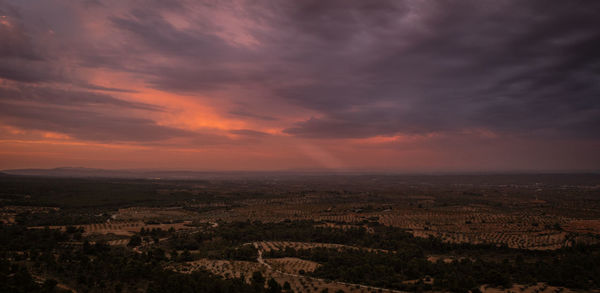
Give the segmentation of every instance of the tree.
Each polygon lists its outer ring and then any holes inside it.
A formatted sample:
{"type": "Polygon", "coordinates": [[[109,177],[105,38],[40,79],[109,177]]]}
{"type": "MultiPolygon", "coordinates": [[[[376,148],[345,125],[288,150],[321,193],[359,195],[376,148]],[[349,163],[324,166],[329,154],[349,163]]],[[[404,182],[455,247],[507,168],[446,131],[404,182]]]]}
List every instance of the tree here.
{"type": "Polygon", "coordinates": [[[284,290],[287,291],[291,290],[291,287],[289,282],[287,281],[285,281],[283,287],[284,290]]]}
{"type": "Polygon", "coordinates": [[[192,260],[192,256],[189,250],[187,249],[185,249],[181,255],[181,259],[184,261],[190,261],[192,260]]]}
{"type": "Polygon", "coordinates": [[[282,290],[281,285],[272,278],[271,277],[267,283],[268,287],[268,288],[267,292],[272,293],[278,293],[282,292],[282,290]]]}
{"type": "Polygon", "coordinates": [[[255,271],[252,275],[251,279],[251,283],[253,287],[257,289],[261,289],[264,288],[265,280],[265,279],[260,271],[255,271]]]}
{"type": "Polygon", "coordinates": [[[130,240],[128,244],[129,247],[136,247],[142,244],[142,240],[140,236],[136,234],[136,235],[131,236],[130,240]]]}
{"type": "Polygon", "coordinates": [[[56,280],[52,279],[46,279],[42,285],[42,292],[54,292],[55,289],[58,283],[56,280]]]}
{"type": "Polygon", "coordinates": [[[177,250],[175,249],[173,249],[170,254],[170,259],[173,261],[177,261],[177,260],[179,256],[179,254],[177,250]]]}

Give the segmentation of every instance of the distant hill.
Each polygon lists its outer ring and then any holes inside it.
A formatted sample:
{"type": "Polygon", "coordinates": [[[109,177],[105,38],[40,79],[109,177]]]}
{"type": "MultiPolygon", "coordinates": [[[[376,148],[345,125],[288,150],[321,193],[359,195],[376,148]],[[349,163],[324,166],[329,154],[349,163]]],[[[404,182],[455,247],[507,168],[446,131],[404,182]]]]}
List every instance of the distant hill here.
{"type": "MultiPolygon", "coordinates": [[[[34,176],[51,177],[84,178],[117,178],[140,179],[154,179],[177,180],[210,179],[231,179],[256,178],[278,176],[296,176],[310,174],[307,172],[259,172],[237,171],[224,171],[220,172],[202,171],[175,171],[153,170],[117,170],[99,169],[79,167],[61,167],[50,169],[19,169],[1,170],[8,175],[34,176]]],[[[309,173],[314,175],[315,173],[309,173]]]]}
{"type": "Polygon", "coordinates": [[[295,180],[299,179],[325,183],[334,183],[353,182],[358,179],[365,180],[379,180],[383,182],[391,181],[406,184],[435,184],[450,185],[461,184],[484,185],[567,185],[600,186],[600,174],[596,173],[509,173],[487,174],[404,174],[385,172],[335,172],[326,170],[320,171],[194,171],[176,171],[133,169],[129,170],[116,170],[75,167],[60,167],[51,169],[23,169],[1,170],[0,177],[15,176],[63,177],[70,178],[107,178],[169,180],[232,180],[241,179],[295,180]]]}
{"type": "Polygon", "coordinates": [[[37,176],[52,177],[118,177],[131,178],[138,177],[133,173],[128,171],[114,170],[95,169],[91,168],[75,167],[59,167],[61,168],[45,169],[19,169],[3,170],[2,172],[6,174],[13,175],[37,176]]]}

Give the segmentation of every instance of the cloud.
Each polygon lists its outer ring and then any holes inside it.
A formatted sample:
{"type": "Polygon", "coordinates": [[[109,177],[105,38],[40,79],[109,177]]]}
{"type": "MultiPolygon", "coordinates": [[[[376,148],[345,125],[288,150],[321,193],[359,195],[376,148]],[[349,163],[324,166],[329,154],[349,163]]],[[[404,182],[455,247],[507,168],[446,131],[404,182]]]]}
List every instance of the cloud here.
{"type": "Polygon", "coordinates": [[[230,130],[229,132],[233,134],[251,137],[261,137],[268,136],[269,134],[264,132],[252,130],[250,129],[236,129],[234,130],[230,130]]]}
{"type": "Polygon", "coordinates": [[[357,138],[402,133],[426,133],[484,127],[499,132],[516,132],[529,135],[597,138],[600,85],[597,81],[600,64],[600,34],[595,28],[600,24],[596,16],[599,4],[574,5],[569,3],[547,4],[539,1],[484,3],[473,1],[457,3],[426,1],[417,3],[405,1],[384,1],[373,4],[356,1],[329,2],[307,1],[269,5],[263,2],[250,6],[241,0],[242,12],[223,13],[228,4],[214,6],[182,2],[174,13],[187,22],[182,26],[169,21],[162,7],[150,5],[129,10],[126,14],[109,18],[115,28],[133,37],[135,51],[143,52],[151,62],[137,67],[149,86],[166,91],[218,95],[234,104],[244,102],[249,91],[264,101],[276,101],[302,108],[314,116],[285,127],[284,133],[305,137],[357,138]],[[256,45],[240,45],[227,37],[233,34],[246,34],[256,45]],[[220,26],[223,21],[237,17],[246,25],[243,29],[220,26]],[[191,18],[187,11],[201,14],[201,20],[191,18]],[[164,61],[153,62],[154,56],[160,56],[164,61]]]}
{"type": "Polygon", "coordinates": [[[110,141],[155,141],[172,139],[231,142],[223,138],[236,134],[239,142],[262,136],[265,129],[282,130],[286,135],[271,135],[269,139],[311,138],[315,143],[329,139],[361,139],[401,136],[453,135],[474,129],[486,130],[499,136],[518,136],[537,141],[579,139],[593,141],[600,139],[600,30],[600,2],[553,2],[532,0],[482,1],[304,1],[282,2],[233,0],[215,3],[179,0],[170,6],[161,1],[125,1],[45,2],[34,6],[21,1],[9,1],[0,5],[0,12],[8,18],[0,26],[0,89],[2,123],[60,132],[82,139],[110,141]],[[165,126],[166,115],[184,125],[212,125],[211,135],[165,126]],[[204,117],[201,112],[193,118],[178,116],[181,112],[193,112],[195,102],[199,109],[211,109],[215,111],[204,117]],[[139,97],[162,106],[134,101],[139,97]],[[219,115],[234,122],[216,121],[219,115]]]}
{"type": "Polygon", "coordinates": [[[153,113],[161,113],[165,111],[163,107],[137,102],[127,101],[105,94],[87,91],[58,89],[53,87],[22,85],[0,88],[0,120],[1,124],[28,130],[34,130],[65,134],[73,138],[86,141],[147,143],[176,138],[200,139],[204,134],[160,125],[153,120],[134,116],[132,111],[139,111],[153,113]]]}
{"type": "MultiPolygon", "coordinates": [[[[424,2],[418,7],[413,6],[408,13],[398,15],[399,21],[385,23],[371,31],[351,31],[365,38],[314,38],[314,43],[299,57],[299,62],[310,63],[310,56],[318,56],[315,60],[330,59],[319,64],[312,63],[315,76],[309,83],[291,87],[281,87],[277,92],[285,99],[320,113],[319,118],[310,118],[283,131],[290,134],[307,137],[365,137],[395,133],[451,131],[474,127],[491,129],[495,131],[573,137],[598,137],[600,104],[597,99],[600,94],[600,85],[597,81],[600,67],[600,33],[595,28],[600,25],[597,15],[600,4],[575,5],[567,3],[547,5],[536,1],[485,3],[477,1],[466,1],[456,5],[445,2],[424,2]],[[336,51],[317,52],[326,46],[340,48],[336,51]]],[[[341,35],[354,35],[341,29],[341,35]]],[[[341,22],[350,20],[334,18],[341,22]]],[[[338,27],[348,27],[339,22],[338,27]]]]}
{"type": "Polygon", "coordinates": [[[13,58],[29,60],[39,60],[43,58],[38,54],[34,48],[30,37],[26,32],[21,22],[19,15],[13,7],[8,6],[6,7],[0,7],[0,58],[13,58]]]}
{"type": "Polygon", "coordinates": [[[0,97],[3,101],[20,102],[32,102],[43,105],[66,106],[111,106],[118,107],[122,109],[129,109],[153,111],[164,111],[163,107],[137,102],[132,102],[116,98],[112,96],[104,94],[87,91],[73,90],[67,90],[49,87],[33,86],[26,85],[13,88],[5,87],[0,89],[0,97]]]}
{"type": "Polygon", "coordinates": [[[242,117],[256,119],[266,121],[274,121],[278,120],[278,119],[274,117],[256,114],[249,112],[241,110],[233,110],[228,112],[229,114],[242,117]]]}
{"type": "Polygon", "coordinates": [[[128,117],[77,109],[68,109],[53,107],[46,107],[29,105],[25,106],[16,104],[0,103],[1,107],[0,115],[3,123],[20,128],[63,133],[78,139],[91,141],[110,142],[146,142],[162,140],[184,136],[194,136],[192,132],[174,128],[158,125],[153,121],[148,119],[128,117]]]}

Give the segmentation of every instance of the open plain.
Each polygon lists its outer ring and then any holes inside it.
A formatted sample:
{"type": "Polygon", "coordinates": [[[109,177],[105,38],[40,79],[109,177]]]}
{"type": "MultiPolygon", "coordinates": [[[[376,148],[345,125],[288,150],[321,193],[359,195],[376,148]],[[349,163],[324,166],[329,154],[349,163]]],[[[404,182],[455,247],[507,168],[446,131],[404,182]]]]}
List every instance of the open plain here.
{"type": "Polygon", "coordinates": [[[136,277],[104,276],[100,279],[68,273],[87,262],[104,257],[108,259],[133,258],[139,262],[128,266],[149,266],[167,273],[194,276],[199,273],[226,281],[286,292],[392,292],[399,291],[542,292],[597,291],[599,283],[597,262],[600,239],[600,176],[591,174],[569,175],[468,175],[423,176],[340,174],[309,174],[290,176],[268,174],[238,178],[216,178],[191,180],[52,178],[4,175],[0,179],[3,191],[1,213],[4,238],[41,237],[51,232],[53,241],[33,244],[29,247],[10,246],[11,241],[4,240],[3,254],[5,262],[21,266],[39,282],[48,279],[57,280],[57,290],[91,292],[152,290],[156,280],[139,281],[136,277]],[[49,263],[44,253],[52,253],[54,261],[49,263]],[[100,192],[111,189],[110,195],[100,192]]]}

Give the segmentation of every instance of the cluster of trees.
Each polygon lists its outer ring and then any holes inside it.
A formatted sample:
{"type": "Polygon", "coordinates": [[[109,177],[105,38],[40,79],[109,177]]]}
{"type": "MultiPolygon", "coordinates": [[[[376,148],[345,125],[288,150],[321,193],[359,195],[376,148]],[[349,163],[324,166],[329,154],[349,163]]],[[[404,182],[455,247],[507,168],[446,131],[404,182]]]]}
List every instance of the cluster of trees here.
{"type": "Polygon", "coordinates": [[[193,257],[198,258],[227,259],[255,261],[258,255],[258,251],[252,245],[242,245],[243,243],[238,241],[226,239],[213,235],[200,232],[193,235],[183,232],[172,234],[166,244],[166,248],[170,250],[183,250],[184,252],[192,250],[195,252],[193,257]]]}
{"type": "Polygon", "coordinates": [[[130,204],[153,204],[167,201],[172,202],[172,198],[165,199],[157,193],[158,186],[151,181],[143,180],[122,180],[95,178],[53,178],[18,176],[0,176],[1,197],[11,199],[7,204],[18,205],[43,206],[52,206],[64,208],[110,208],[119,207],[130,204]]]}
{"type": "Polygon", "coordinates": [[[419,238],[401,229],[370,222],[369,224],[374,233],[369,233],[366,228],[359,226],[354,228],[342,229],[319,226],[317,222],[311,221],[288,221],[273,223],[264,223],[259,221],[231,222],[219,222],[218,227],[206,227],[203,231],[190,235],[186,233],[177,233],[172,235],[168,242],[171,247],[181,250],[185,249],[196,250],[212,246],[227,247],[236,247],[245,243],[257,241],[291,241],[333,243],[361,247],[400,251],[418,251],[432,253],[447,253],[451,252],[460,253],[478,251],[487,251],[491,250],[498,252],[511,250],[505,247],[483,244],[478,245],[466,244],[454,244],[444,243],[438,238],[419,238]]]}
{"type": "Polygon", "coordinates": [[[218,258],[227,259],[237,260],[252,261],[256,261],[258,254],[258,250],[254,246],[250,245],[243,245],[236,248],[231,248],[231,247],[224,249],[222,255],[218,258]]]}
{"type": "Polygon", "coordinates": [[[404,290],[437,289],[449,289],[455,291],[466,291],[483,284],[505,287],[509,287],[513,282],[524,283],[543,281],[554,285],[586,289],[600,287],[600,251],[597,246],[580,246],[554,251],[540,251],[536,252],[513,249],[504,246],[488,245],[456,244],[445,243],[436,238],[423,239],[415,237],[403,230],[374,223],[368,223],[376,233],[369,233],[365,228],[359,227],[344,230],[319,226],[314,221],[286,221],[278,223],[247,222],[220,223],[218,228],[208,229],[193,236],[186,234],[173,234],[169,242],[173,247],[199,249],[202,257],[254,260],[255,252],[250,253],[249,246],[239,246],[245,243],[256,241],[299,241],[333,243],[359,247],[386,250],[390,253],[379,253],[353,249],[347,250],[326,249],[296,250],[289,248],[281,251],[273,250],[265,254],[266,257],[297,257],[315,261],[324,264],[313,274],[318,277],[404,290]],[[450,255],[462,261],[431,263],[425,257],[432,254],[450,255]],[[227,250],[234,251],[235,247],[248,247],[247,259],[235,254],[222,253],[227,250]],[[421,280],[428,276],[435,280],[432,285],[420,281],[414,284],[402,283],[407,280],[421,280]]]}
{"type": "Polygon", "coordinates": [[[93,243],[82,237],[82,228],[69,227],[64,231],[45,229],[29,229],[21,225],[0,225],[0,275],[1,291],[18,292],[17,287],[29,292],[45,292],[42,290],[57,290],[51,280],[42,284],[34,282],[30,274],[50,276],[82,291],[115,292],[139,290],[154,292],[287,292],[285,286],[257,275],[252,277],[252,284],[247,284],[241,279],[223,279],[204,271],[185,275],[162,269],[166,262],[191,260],[197,257],[256,261],[257,249],[247,243],[255,241],[303,241],[333,243],[381,250],[320,248],[275,250],[265,253],[265,257],[296,257],[318,262],[323,265],[310,274],[316,277],[404,290],[449,290],[455,292],[466,292],[484,284],[507,287],[514,283],[546,282],[552,285],[583,289],[600,288],[600,246],[577,246],[554,251],[533,252],[493,246],[444,243],[434,238],[426,239],[416,238],[401,229],[371,224],[376,233],[369,233],[365,228],[341,229],[322,227],[311,221],[287,221],[279,223],[246,222],[220,223],[218,228],[209,227],[197,233],[166,231],[159,229],[146,229],[131,238],[130,246],[140,245],[143,237],[154,238],[169,236],[168,241],[157,243],[139,254],[126,248],[111,247],[100,241],[93,243]],[[434,263],[427,260],[429,254],[450,255],[459,260],[448,263],[440,261],[434,263]],[[192,254],[188,251],[192,248],[199,251],[192,254]]]}
{"type": "Polygon", "coordinates": [[[15,218],[15,222],[21,225],[34,226],[74,225],[104,223],[111,217],[104,210],[91,208],[79,209],[66,208],[68,209],[52,210],[43,213],[25,212],[17,214],[15,218]]]}
{"type": "Polygon", "coordinates": [[[6,253],[8,252],[33,250],[37,251],[50,250],[56,247],[58,243],[65,242],[71,240],[76,240],[76,238],[81,237],[81,230],[75,228],[67,229],[67,232],[61,232],[60,230],[52,229],[27,229],[26,227],[19,225],[6,225],[0,224],[0,251],[6,253]]]}
{"type": "Polygon", "coordinates": [[[232,203],[236,200],[247,198],[268,197],[280,196],[284,191],[265,187],[263,183],[255,180],[249,188],[247,182],[234,180],[230,181],[217,180],[201,181],[152,180],[119,178],[81,178],[30,176],[16,176],[0,174],[0,206],[16,205],[21,206],[48,206],[77,209],[84,208],[101,208],[106,210],[130,206],[186,206],[191,210],[196,210],[196,208],[188,206],[189,202],[193,205],[200,203],[221,202],[232,203]],[[202,189],[194,188],[199,184],[205,185],[202,189]]]}
{"type": "Polygon", "coordinates": [[[241,279],[225,279],[217,278],[209,273],[202,271],[196,271],[191,274],[182,274],[168,271],[164,271],[159,277],[161,279],[156,279],[149,283],[146,293],[165,293],[198,292],[200,293],[205,292],[209,293],[218,292],[240,292],[245,293],[266,292],[265,287],[255,287],[248,284],[241,279]]]}
{"type": "Polygon", "coordinates": [[[58,292],[59,291],[56,286],[58,282],[53,279],[48,279],[41,283],[35,281],[33,277],[25,267],[15,264],[11,264],[4,259],[0,259],[0,292],[29,293],[37,292],[42,293],[58,292]]]}
{"type": "Polygon", "coordinates": [[[315,261],[322,264],[311,275],[316,277],[355,283],[369,284],[374,286],[404,290],[449,290],[453,292],[465,292],[472,291],[484,284],[500,287],[510,287],[514,283],[525,284],[539,282],[546,282],[552,285],[581,289],[600,288],[600,246],[579,246],[555,252],[548,252],[546,257],[526,260],[520,255],[514,258],[497,261],[491,261],[478,258],[474,259],[464,258],[450,262],[430,262],[418,251],[377,252],[357,249],[314,248],[297,250],[291,249],[269,252],[265,256],[276,257],[290,256],[315,261]],[[434,279],[432,284],[423,281],[429,278],[434,279]],[[409,280],[419,280],[416,282],[402,282],[409,280]]]}
{"type": "MultiPolygon", "coordinates": [[[[88,292],[116,292],[144,290],[148,292],[267,292],[273,286],[257,287],[246,283],[241,279],[224,279],[205,271],[199,271],[192,274],[182,274],[163,269],[164,263],[169,261],[164,250],[157,247],[140,254],[121,247],[111,247],[100,241],[92,244],[85,239],[81,245],[65,245],[73,241],[76,234],[82,232],[75,227],[66,231],[43,229],[30,229],[17,225],[0,225],[0,292],[59,292],[56,286],[57,282],[50,277],[47,282],[37,283],[31,275],[50,276],[65,283],[79,291],[88,292]]],[[[236,257],[233,251],[231,257],[236,257]]],[[[244,247],[239,251],[245,251],[244,247]]]]}
{"type": "Polygon", "coordinates": [[[127,246],[131,247],[135,247],[141,245],[143,241],[150,242],[159,243],[160,238],[166,237],[175,233],[175,231],[172,227],[168,230],[164,230],[160,228],[154,228],[150,229],[150,228],[146,229],[142,227],[139,233],[137,233],[131,236],[127,246]]]}

